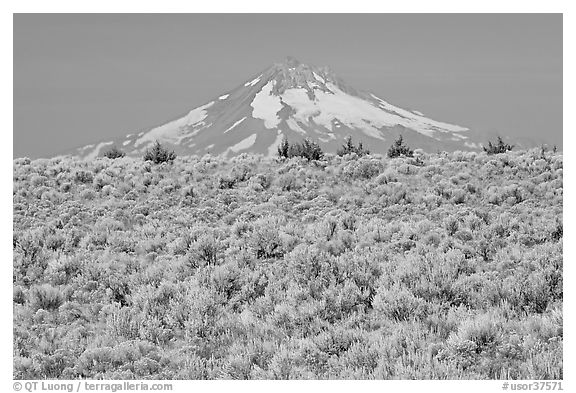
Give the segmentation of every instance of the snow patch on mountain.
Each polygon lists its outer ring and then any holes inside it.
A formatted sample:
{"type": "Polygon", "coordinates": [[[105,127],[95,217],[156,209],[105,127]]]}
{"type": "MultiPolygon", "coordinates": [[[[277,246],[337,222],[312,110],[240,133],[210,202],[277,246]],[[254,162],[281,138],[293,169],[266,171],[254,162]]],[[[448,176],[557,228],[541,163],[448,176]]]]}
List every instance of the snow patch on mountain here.
{"type": "Polygon", "coordinates": [[[324,84],[325,83],[326,83],[324,79],[315,72],[313,72],[314,77],[320,82],[324,84]]]}
{"type": "Polygon", "coordinates": [[[286,120],[286,122],[290,129],[301,134],[306,135],[306,131],[299,126],[297,121],[295,119],[291,118],[290,118],[286,120]]]}
{"type": "Polygon", "coordinates": [[[109,141],[111,142],[104,142],[100,143],[95,147],[93,151],[88,154],[85,158],[87,160],[91,160],[97,157],[100,152],[101,149],[105,146],[113,144],[113,141],[109,141]]]}
{"type": "Polygon", "coordinates": [[[380,107],[387,111],[396,113],[399,118],[397,124],[413,129],[416,131],[429,136],[437,131],[442,132],[463,132],[468,130],[468,128],[432,120],[395,106],[378,97],[373,94],[370,95],[380,102],[380,107]]]}
{"type": "Polygon", "coordinates": [[[234,123],[234,124],[224,131],[224,133],[226,133],[230,131],[240,124],[241,123],[247,118],[245,117],[242,118],[234,123]]]}
{"type": "Polygon", "coordinates": [[[271,129],[276,128],[281,121],[277,114],[283,107],[279,97],[271,94],[276,82],[277,81],[271,81],[262,87],[262,89],[256,94],[250,106],[253,108],[252,115],[255,118],[262,119],[266,128],[271,129]]]}
{"type": "Polygon", "coordinates": [[[153,142],[157,140],[178,144],[187,135],[182,135],[181,131],[185,127],[195,125],[202,122],[206,118],[207,114],[206,109],[210,108],[214,103],[214,101],[209,102],[209,103],[194,109],[185,116],[155,128],[145,134],[135,142],[135,147],[147,142],[153,142]]]}
{"type": "Polygon", "coordinates": [[[206,124],[205,125],[203,121],[202,123],[197,123],[202,126],[196,129],[192,132],[185,135],[182,135],[181,139],[185,138],[186,137],[191,137],[196,135],[203,130],[211,127],[213,123],[206,124]]]}
{"type": "Polygon", "coordinates": [[[310,99],[305,89],[288,89],[282,96],[282,101],[289,105],[296,110],[295,118],[306,124],[309,118],[313,119],[315,123],[319,124],[332,131],[333,129],[333,122],[336,118],[343,124],[351,128],[358,128],[368,135],[382,140],[384,139],[377,127],[388,126],[394,125],[396,122],[395,116],[378,109],[365,100],[348,94],[339,89],[336,85],[328,82],[327,86],[332,93],[326,92],[319,90],[315,91],[315,100],[310,99]]]}
{"type": "Polygon", "coordinates": [[[259,76],[253,80],[249,82],[247,82],[243,85],[246,87],[250,86],[254,86],[255,84],[259,82],[262,76],[261,74],[260,76],[259,76]]]}
{"type": "Polygon", "coordinates": [[[281,96],[281,100],[295,110],[294,118],[305,124],[309,124],[309,118],[319,114],[320,110],[315,101],[312,101],[309,97],[306,89],[298,88],[291,89],[287,89],[281,96]]]}
{"type": "Polygon", "coordinates": [[[91,148],[95,146],[94,144],[91,144],[87,145],[79,149],[79,150],[83,151],[91,148]]]}
{"type": "Polygon", "coordinates": [[[248,149],[249,148],[254,145],[255,142],[258,135],[255,133],[253,134],[234,145],[229,148],[232,151],[236,153],[239,151],[248,149]]]}

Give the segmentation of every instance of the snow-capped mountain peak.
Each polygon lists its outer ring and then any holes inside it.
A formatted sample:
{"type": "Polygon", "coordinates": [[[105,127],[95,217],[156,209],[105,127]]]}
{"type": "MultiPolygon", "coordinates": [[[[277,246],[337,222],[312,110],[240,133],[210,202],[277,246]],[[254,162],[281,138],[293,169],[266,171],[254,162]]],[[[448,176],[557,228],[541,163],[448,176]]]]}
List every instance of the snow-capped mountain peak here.
{"type": "Polygon", "coordinates": [[[408,143],[426,150],[454,150],[477,149],[481,146],[473,141],[472,134],[467,128],[426,118],[421,112],[403,109],[389,103],[376,94],[357,90],[348,85],[327,67],[318,67],[305,64],[292,57],[287,57],[283,62],[275,63],[261,72],[254,75],[236,88],[228,92],[223,92],[205,104],[193,109],[181,117],[154,128],[110,142],[95,144],[96,148],[86,147],[78,149],[73,154],[92,157],[102,153],[104,147],[114,144],[130,155],[139,155],[157,140],[173,149],[179,154],[216,154],[233,155],[245,152],[262,153],[266,155],[276,155],[276,148],[284,136],[293,141],[308,137],[317,141],[328,152],[336,150],[348,135],[370,147],[372,151],[384,153],[400,133],[408,143]]]}

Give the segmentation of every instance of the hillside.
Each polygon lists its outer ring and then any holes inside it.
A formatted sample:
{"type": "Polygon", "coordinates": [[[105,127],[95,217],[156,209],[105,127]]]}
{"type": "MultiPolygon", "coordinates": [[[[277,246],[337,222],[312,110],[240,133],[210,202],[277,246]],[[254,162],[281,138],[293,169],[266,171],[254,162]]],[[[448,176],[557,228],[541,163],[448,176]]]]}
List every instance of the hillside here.
{"type": "Polygon", "coordinates": [[[13,206],[14,370],[15,379],[59,378],[152,379],[372,378],[379,379],[563,379],[563,286],[562,235],[563,155],[535,150],[492,155],[473,152],[430,154],[417,150],[413,158],[388,159],[375,154],[363,157],[326,155],[321,161],[285,160],[243,154],[228,160],[208,155],[201,157],[177,157],[173,164],[154,165],[139,158],[80,160],[69,158],[14,160],[13,206]]]}

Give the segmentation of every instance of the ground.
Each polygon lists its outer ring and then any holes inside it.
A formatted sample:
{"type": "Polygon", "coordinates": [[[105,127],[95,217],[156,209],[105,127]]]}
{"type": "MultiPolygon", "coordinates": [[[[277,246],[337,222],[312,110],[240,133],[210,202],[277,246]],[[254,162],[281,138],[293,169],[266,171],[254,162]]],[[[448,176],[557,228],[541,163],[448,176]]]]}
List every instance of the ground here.
{"type": "Polygon", "coordinates": [[[563,378],[562,267],[562,154],[536,150],[490,155],[464,152],[427,154],[417,150],[413,158],[388,159],[374,154],[363,157],[327,155],[322,161],[282,160],[244,155],[227,160],[210,156],[178,158],[171,164],[154,165],[135,158],[97,158],[89,162],[65,158],[46,160],[15,159],[13,188],[14,378],[197,379],[319,378],[432,379],[559,379],[563,378]]]}

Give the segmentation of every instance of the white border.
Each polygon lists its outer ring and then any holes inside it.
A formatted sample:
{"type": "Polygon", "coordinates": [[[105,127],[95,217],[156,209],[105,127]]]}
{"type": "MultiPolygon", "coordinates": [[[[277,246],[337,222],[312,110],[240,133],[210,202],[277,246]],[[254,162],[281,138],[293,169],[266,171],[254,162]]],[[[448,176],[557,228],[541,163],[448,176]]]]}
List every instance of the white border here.
{"type": "MultiPolygon", "coordinates": [[[[102,0],[97,2],[29,0],[25,1],[12,1],[3,6],[0,25],[3,59],[0,63],[2,68],[2,99],[1,103],[5,142],[0,145],[2,186],[1,200],[5,210],[1,228],[2,234],[2,277],[4,281],[0,287],[4,320],[0,327],[2,335],[2,386],[9,392],[12,388],[12,312],[11,269],[12,255],[10,241],[12,229],[12,200],[8,189],[12,176],[12,158],[13,100],[12,59],[13,47],[13,13],[90,13],[94,12],[117,13],[180,13],[195,12],[258,13],[262,12],[347,13],[381,12],[392,13],[475,13],[479,12],[500,13],[564,13],[564,68],[567,72],[564,81],[564,130],[575,131],[573,116],[566,116],[574,111],[573,89],[575,64],[574,59],[574,43],[576,19],[570,1],[521,1],[487,0],[474,2],[438,0],[433,1],[417,0],[388,3],[362,0],[344,3],[304,0],[272,1],[215,1],[199,4],[195,2],[166,0],[158,1],[142,1],[102,0]]],[[[311,381],[277,382],[262,381],[250,382],[211,381],[185,382],[174,381],[175,391],[204,391],[235,390],[255,392],[307,391],[332,390],[348,391],[357,387],[364,392],[405,391],[479,392],[501,391],[502,382],[494,381],[335,381],[315,382],[311,381]]],[[[572,308],[574,292],[570,285],[575,271],[572,261],[574,247],[569,240],[564,248],[564,277],[567,283],[565,287],[565,301],[564,326],[564,390],[569,392],[573,388],[574,344],[574,321],[572,308]]],[[[569,153],[565,159],[565,191],[568,202],[574,194],[573,175],[575,167],[573,157],[569,153]]],[[[570,239],[574,232],[574,207],[569,203],[564,206],[565,239],[570,239]]],[[[564,132],[563,151],[570,153],[573,145],[572,132],[564,132]]]]}

